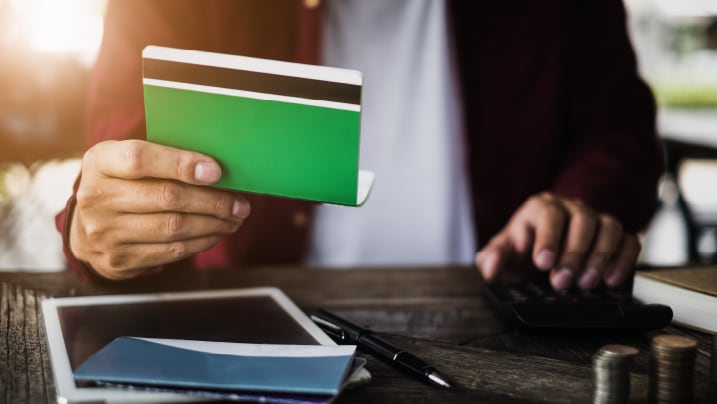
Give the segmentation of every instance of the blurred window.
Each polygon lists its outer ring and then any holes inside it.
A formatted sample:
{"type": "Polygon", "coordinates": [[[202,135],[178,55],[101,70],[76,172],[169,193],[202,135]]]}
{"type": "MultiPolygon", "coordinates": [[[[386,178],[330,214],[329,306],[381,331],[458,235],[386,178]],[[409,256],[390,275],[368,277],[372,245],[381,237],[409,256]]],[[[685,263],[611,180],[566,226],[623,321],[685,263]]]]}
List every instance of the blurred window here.
{"type": "Polygon", "coordinates": [[[629,26],[641,73],[655,94],[658,104],[658,131],[665,141],[669,168],[661,187],[661,207],[646,236],[643,261],[654,264],[677,265],[688,259],[700,259],[706,262],[717,263],[717,146],[717,0],[625,0],[629,18],[629,26]]]}
{"type": "Polygon", "coordinates": [[[100,0],[0,0],[0,54],[4,55],[0,61],[0,145],[0,162],[17,161],[29,164],[38,160],[79,155],[83,146],[82,120],[86,97],[89,71],[94,63],[102,40],[104,10],[106,1],[100,0]]]}

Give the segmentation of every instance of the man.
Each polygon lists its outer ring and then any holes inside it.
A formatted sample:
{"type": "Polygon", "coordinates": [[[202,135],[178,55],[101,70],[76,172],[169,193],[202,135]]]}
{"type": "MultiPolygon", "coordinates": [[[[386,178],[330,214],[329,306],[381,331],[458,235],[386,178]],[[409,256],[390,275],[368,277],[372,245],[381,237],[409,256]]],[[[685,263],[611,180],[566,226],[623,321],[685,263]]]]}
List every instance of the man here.
{"type": "Polygon", "coordinates": [[[550,273],[552,285],[559,290],[574,284],[587,289],[604,282],[614,287],[629,278],[640,248],[635,236],[654,212],[656,183],[661,165],[654,125],[654,104],[649,91],[637,76],[634,56],[625,31],[624,11],[619,1],[527,1],[520,4],[392,0],[387,2],[266,0],[252,1],[123,1],[109,4],[102,50],[93,77],[88,116],[89,149],[84,158],[76,195],[58,217],[71,266],[84,275],[123,280],[192,257],[198,267],[304,262],[335,266],[407,263],[463,263],[470,259],[479,239],[478,269],[488,280],[515,266],[530,265],[550,273]],[[365,73],[362,160],[377,171],[376,189],[363,208],[316,207],[304,202],[241,194],[207,187],[221,177],[221,168],[211,157],[145,142],[140,49],[149,44],[358,68],[365,73]]]}

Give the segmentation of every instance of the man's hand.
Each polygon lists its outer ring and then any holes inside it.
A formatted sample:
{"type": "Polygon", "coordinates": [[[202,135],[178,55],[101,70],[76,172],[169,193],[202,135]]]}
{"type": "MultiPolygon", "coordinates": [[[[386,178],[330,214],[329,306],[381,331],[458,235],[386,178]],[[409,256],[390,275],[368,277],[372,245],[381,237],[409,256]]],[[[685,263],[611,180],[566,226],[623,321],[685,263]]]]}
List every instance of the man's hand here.
{"type": "Polygon", "coordinates": [[[620,222],[610,215],[598,213],[579,201],[563,198],[546,192],[530,198],[516,211],[507,225],[477,254],[476,265],[486,280],[493,280],[503,271],[512,270],[529,259],[539,270],[550,271],[551,285],[556,289],[564,289],[574,284],[584,289],[591,289],[603,281],[610,287],[618,286],[632,274],[640,249],[639,242],[634,234],[625,233],[620,222]]]}
{"type": "Polygon", "coordinates": [[[90,264],[101,275],[110,279],[123,279],[133,277],[158,266],[185,258],[214,246],[222,235],[235,232],[250,214],[249,202],[238,194],[205,186],[220,180],[222,170],[213,159],[201,154],[136,140],[100,142],[85,153],[82,164],[82,178],[76,195],[77,201],[70,228],[70,248],[75,257],[90,264]]]}

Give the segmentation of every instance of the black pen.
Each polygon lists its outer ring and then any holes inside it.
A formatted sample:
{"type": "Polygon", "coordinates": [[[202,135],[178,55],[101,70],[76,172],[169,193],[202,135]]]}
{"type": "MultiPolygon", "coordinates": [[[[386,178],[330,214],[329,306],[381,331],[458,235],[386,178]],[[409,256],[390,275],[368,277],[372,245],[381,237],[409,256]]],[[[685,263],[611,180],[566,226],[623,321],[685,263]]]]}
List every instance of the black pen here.
{"type": "Polygon", "coordinates": [[[343,344],[356,344],[360,350],[378,357],[399,369],[418,378],[423,381],[439,386],[449,388],[450,384],[437,372],[435,368],[414,355],[398,348],[381,338],[368,329],[341,318],[324,310],[319,310],[310,317],[317,325],[338,343],[343,344]]]}

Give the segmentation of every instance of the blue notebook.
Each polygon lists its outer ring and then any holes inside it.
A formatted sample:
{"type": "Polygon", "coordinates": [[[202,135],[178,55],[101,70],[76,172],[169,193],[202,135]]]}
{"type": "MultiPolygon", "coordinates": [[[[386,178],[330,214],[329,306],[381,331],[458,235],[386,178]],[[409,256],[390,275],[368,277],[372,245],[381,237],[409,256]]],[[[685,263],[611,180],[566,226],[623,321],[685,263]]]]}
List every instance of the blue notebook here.
{"type": "Polygon", "coordinates": [[[335,396],[339,393],[352,365],[356,346],[350,346],[246,344],[236,343],[119,337],[92,356],[74,371],[75,380],[127,385],[179,388],[193,390],[262,392],[335,396]]]}

